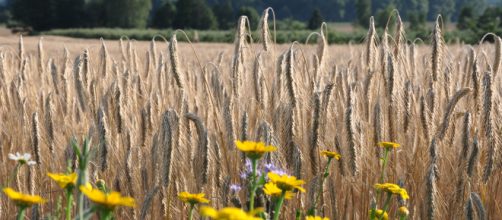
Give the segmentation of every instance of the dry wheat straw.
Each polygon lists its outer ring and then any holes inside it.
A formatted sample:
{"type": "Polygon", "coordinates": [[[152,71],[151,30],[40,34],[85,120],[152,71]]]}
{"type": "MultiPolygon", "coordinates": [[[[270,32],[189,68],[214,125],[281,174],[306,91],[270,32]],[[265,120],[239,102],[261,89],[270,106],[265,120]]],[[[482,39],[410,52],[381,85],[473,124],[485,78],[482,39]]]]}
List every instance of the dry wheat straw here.
{"type": "Polygon", "coordinates": [[[152,205],[153,200],[155,196],[159,191],[160,187],[159,186],[155,186],[151,188],[146,195],[141,206],[140,217],[140,219],[146,219],[147,215],[150,213],[154,214],[152,213],[150,209],[152,205]]]}
{"type": "Polygon", "coordinates": [[[366,62],[368,69],[369,72],[373,72],[375,69],[374,64],[375,66],[376,54],[376,33],[373,15],[370,19],[369,24],[369,28],[366,39],[366,62]]]}
{"type": "Polygon", "coordinates": [[[206,184],[208,180],[209,166],[209,139],[207,130],[202,121],[200,117],[195,114],[191,113],[186,113],[185,117],[194,123],[196,127],[197,133],[199,138],[196,153],[197,151],[196,157],[194,161],[194,172],[196,179],[198,188],[202,188],[202,186],[206,184]]]}
{"type": "Polygon", "coordinates": [[[273,14],[274,13],[272,8],[271,7],[267,8],[263,11],[263,14],[260,20],[261,34],[263,48],[265,51],[269,51],[270,46],[269,27],[268,20],[269,14],[269,10],[271,10],[273,14]]]}
{"type": "Polygon", "coordinates": [[[403,23],[400,16],[399,12],[397,12],[397,19],[396,23],[397,23],[396,31],[394,39],[395,40],[394,57],[398,59],[399,61],[399,56],[402,48],[405,42],[406,41],[402,38],[405,38],[404,24],[403,23]]]}
{"type": "Polygon", "coordinates": [[[320,170],[319,145],[319,141],[320,113],[321,107],[320,94],[319,92],[315,92],[313,98],[313,103],[312,101],[314,112],[313,110],[312,121],[311,141],[310,148],[311,171],[313,173],[318,173],[322,170],[320,170]]]}
{"type": "Polygon", "coordinates": [[[20,71],[23,67],[23,63],[25,55],[25,51],[24,47],[23,36],[21,35],[19,35],[18,50],[19,67],[20,71]]]}
{"type": "Polygon", "coordinates": [[[350,86],[347,97],[347,105],[345,113],[345,125],[347,133],[347,139],[349,146],[349,158],[350,156],[349,167],[350,167],[352,176],[356,175],[359,171],[358,163],[359,153],[356,145],[355,134],[356,131],[354,109],[355,105],[353,86],[350,86]]]}
{"type": "Polygon", "coordinates": [[[43,38],[42,36],[39,40],[38,47],[38,67],[39,73],[41,77],[44,75],[45,71],[45,62],[44,64],[45,56],[43,46],[42,40],[43,42],[43,38]]]}
{"type": "Polygon", "coordinates": [[[87,107],[87,98],[85,88],[85,84],[83,81],[82,74],[83,76],[82,68],[83,62],[82,64],[81,58],[79,55],[75,60],[73,70],[75,82],[75,86],[79,103],[80,104],[80,108],[82,111],[86,111],[87,107]]]}
{"type": "Polygon", "coordinates": [[[35,111],[32,115],[32,152],[35,157],[35,160],[38,165],[42,165],[41,160],[42,156],[41,155],[41,144],[40,129],[39,124],[38,113],[36,112],[35,111]]]}
{"type": "Polygon", "coordinates": [[[468,201],[467,201],[465,209],[466,209],[466,219],[469,220],[474,220],[474,214],[472,198],[469,195],[468,201]]]}
{"type": "Polygon", "coordinates": [[[496,151],[497,151],[496,146],[495,139],[493,131],[493,118],[492,114],[493,108],[493,97],[492,74],[489,72],[485,72],[483,79],[484,94],[483,99],[483,128],[485,136],[487,139],[488,156],[488,160],[484,170],[483,177],[483,181],[486,183],[491,175],[495,161],[496,151]]]}
{"type": "Polygon", "coordinates": [[[413,96],[412,85],[410,81],[407,81],[405,85],[405,89],[404,106],[405,112],[404,110],[403,125],[404,131],[407,132],[409,131],[410,125],[413,115],[412,108],[413,100],[413,96]]]}
{"type": "Polygon", "coordinates": [[[499,71],[501,63],[502,63],[502,41],[501,37],[497,36],[494,36],[495,40],[495,54],[493,68],[493,77],[494,79],[497,75],[499,71]]]}
{"type": "Polygon", "coordinates": [[[432,56],[431,60],[432,64],[432,77],[434,81],[438,81],[438,77],[442,72],[442,65],[443,57],[444,43],[442,37],[442,33],[440,21],[440,17],[442,21],[442,19],[441,15],[439,15],[436,20],[433,32],[432,43],[432,56]]]}
{"type": "Polygon", "coordinates": [[[478,159],[479,149],[479,145],[477,136],[475,136],[473,140],[472,147],[473,145],[472,150],[471,155],[470,155],[467,167],[467,173],[470,178],[472,177],[474,173],[474,169],[476,165],[476,163],[478,159]]]}
{"type": "Polygon", "coordinates": [[[427,215],[427,219],[432,220],[437,218],[437,203],[436,198],[438,190],[437,189],[437,182],[436,184],[438,174],[437,171],[437,166],[436,162],[438,157],[437,158],[436,146],[436,142],[434,139],[431,141],[430,152],[430,164],[427,175],[426,180],[426,199],[427,215]]]}
{"type": "Polygon", "coordinates": [[[477,193],[473,192],[471,192],[470,197],[471,198],[473,202],[476,207],[478,219],[481,220],[485,220],[486,218],[486,211],[483,205],[481,198],[477,193]]]}
{"type": "Polygon", "coordinates": [[[99,141],[100,149],[99,147],[100,156],[99,154],[100,159],[100,163],[101,171],[104,172],[108,167],[108,154],[110,150],[110,132],[108,128],[108,125],[105,113],[102,107],[100,109],[99,107],[97,118],[98,116],[98,123],[99,141]]]}
{"type": "Polygon", "coordinates": [[[180,63],[178,55],[177,43],[176,34],[174,34],[171,38],[169,46],[169,51],[171,62],[171,69],[174,75],[175,80],[177,85],[180,89],[184,89],[184,84],[181,78],[182,74],[180,70],[180,63]]]}
{"type": "Polygon", "coordinates": [[[264,103],[263,98],[262,90],[260,82],[262,81],[263,72],[262,69],[262,55],[263,54],[259,53],[255,60],[254,67],[253,75],[255,98],[258,103],[263,106],[264,103]]]}
{"type": "Polygon", "coordinates": [[[464,114],[463,126],[462,131],[462,145],[461,158],[467,158],[468,150],[469,152],[470,138],[470,131],[472,124],[471,112],[467,112],[465,113],[464,114]]]}
{"type": "Polygon", "coordinates": [[[101,69],[100,76],[106,78],[107,76],[107,74],[109,66],[109,57],[108,50],[103,39],[101,39],[100,59],[101,61],[101,69]]]}
{"type": "Polygon", "coordinates": [[[248,131],[249,117],[247,112],[245,111],[242,116],[241,123],[241,132],[240,139],[244,141],[247,140],[248,140],[248,131]]]}
{"type": "Polygon", "coordinates": [[[46,99],[45,104],[45,122],[49,144],[49,149],[50,153],[54,155],[55,153],[55,142],[54,144],[55,138],[54,124],[53,119],[54,121],[53,108],[54,108],[52,102],[52,94],[49,94],[46,99]]]}
{"type": "Polygon", "coordinates": [[[450,120],[451,115],[452,115],[455,108],[455,107],[462,97],[463,97],[468,94],[471,90],[470,88],[463,88],[456,92],[454,96],[449,101],[443,116],[443,120],[440,128],[436,136],[437,140],[442,140],[444,137],[446,133],[449,126],[450,120]]]}

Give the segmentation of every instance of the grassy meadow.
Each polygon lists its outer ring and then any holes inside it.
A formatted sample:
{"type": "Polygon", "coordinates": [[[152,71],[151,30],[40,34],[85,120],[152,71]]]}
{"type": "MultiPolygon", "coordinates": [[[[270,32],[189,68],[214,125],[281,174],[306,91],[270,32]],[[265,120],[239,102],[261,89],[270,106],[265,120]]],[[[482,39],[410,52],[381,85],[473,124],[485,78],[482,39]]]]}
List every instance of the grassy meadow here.
{"type": "Polygon", "coordinates": [[[500,37],[487,34],[495,42],[472,45],[444,44],[440,18],[428,40],[404,39],[406,30],[398,17],[395,27],[379,35],[371,24],[363,44],[329,45],[326,40],[331,31],[323,27],[309,39],[318,44],[274,44],[273,29],[268,29],[267,19],[262,19],[259,38],[250,43],[246,19],[241,18],[235,32],[235,44],[177,43],[186,37],[182,31],[150,41],[120,40],[86,40],[52,36],[36,37],[0,37],[0,185],[27,194],[41,196],[46,202],[37,205],[16,203],[4,192],[0,197],[0,219],[14,219],[24,206],[26,219],[69,219],[89,219],[111,219],[109,211],[118,219],[186,219],[191,212],[195,220],[203,214],[215,220],[217,212],[208,208],[238,207],[247,212],[260,207],[261,213],[248,214],[240,219],[261,219],[307,219],[307,213],[332,219],[386,219],[378,210],[386,213],[389,219],[496,219],[502,215],[502,171],[500,140],[502,134],[501,59],[502,41],[500,37]],[[134,198],[134,206],[124,200],[114,209],[93,200],[91,193],[111,195],[113,191],[134,198]],[[78,177],[65,189],[48,177],[47,173],[77,173],[78,177]],[[9,159],[9,153],[30,153],[35,166],[9,159]],[[182,201],[182,192],[203,193],[209,204],[202,200],[182,201]],[[305,181],[278,180],[283,173],[305,181]],[[89,193],[85,183],[100,191],[89,193]],[[397,184],[386,188],[382,183],[397,184]]]}

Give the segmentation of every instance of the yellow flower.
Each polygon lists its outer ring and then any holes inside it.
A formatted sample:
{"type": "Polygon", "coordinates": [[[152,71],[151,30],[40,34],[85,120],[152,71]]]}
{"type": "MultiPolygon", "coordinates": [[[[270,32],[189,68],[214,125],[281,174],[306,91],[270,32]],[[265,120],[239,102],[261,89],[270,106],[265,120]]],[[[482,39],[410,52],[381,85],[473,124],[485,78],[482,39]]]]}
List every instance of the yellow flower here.
{"type": "Polygon", "coordinates": [[[220,210],[216,210],[216,209],[209,207],[205,206],[203,207],[202,207],[200,212],[201,216],[208,217],[215,220],[261,220],[261,218],[255,217],[254,216],[258,213],[263,212],[263,209],[256,209],[248,213],[247,213],[241,209],[233,207],[227,207],[220,210]]]}
{"type": "Polygon", "coordinates": [[[59,186],[64,189],[68,187],[70,187],[76,185],[77,179],[78,178],[77,173],[73,172],[75,173],[67,174],[51,173],[47,173],[48,176],[55,181],[56,181],[59,186]]]}
{"type": "Polygon", "coordinates": [[[392,142],[380,142],[377,144],[381,147],[388,149],[396,148],[400,147],[400,144],[392,142]]]}
{"type": "Polygon", "coordinates": [[[268,152],[272,152],[277,150],[277,148],[273,146],[267,146],[262,142],[258,142],[246,141],[242,142],[240,141],[236,141],[235,143],[237,147],[241,152],[245,153],[248,158],[253,159],[260,159],[263,155],[264,154],[268,152]]]}
{"type": "Polygon", "coordinates": [[[186,192],[182,192],[178,194],[178,198],[185,203],[195,204],[202,203],[209,203],[209,200],[206,199],[204,193],[194,194],[193,194],[186,192]]]}
{"type": "Polygon", "coordinates": [[[293,189],[297,189],[302,192],[305,192],[305,189],[300,186],[304,184],[304,180],[299,180],[295,177],[284,174],[285,175],[280,175],[275,173],[269,172],[268,177],[272,183],[276,184],[278,188],[284,191],[292,191],[293,189]]]}
{"type": "Polygon", "coordinates": [[[312,216],[307,216],[305,220],[328,220],[330,219],[326,217],[312,216]]]}
{"type": "Polygon", "coordinates": [[[321,150],[321,155],[324,156],[328,157],[329,158],[336,158],[334,159],[339,160],[341,157],[341,155],[334,151],[330,151],[324,150],[322,152],[321,150]]]}
{"type": "Polygon", "coordinates": [[[409,196],[407,192],[404,188],[402,188],[395,184],[389,183],[386,183],[382,184],[375,184],[374,188],[375,187],[377,189],[382,190],[386,192],[398,195],[400,195],[403,200],[405,200],[409,199],[409,196]]]}
{"type": "Polygon", "coordinates": [[[398,210],[399,215],[402,216],[407,216],[409,215],[409,211],[406,206],[401,206],[398,210]]]}
{"type": "Polygon", "coordinates": [[[129,197],[122,197],[119,192],[111,192],[107,194],[103,192],[98,189],[93,189],[92,187],[86,186],[80,186],[80,191],[84,194],[93,202],[98,205],[108,209],[113,209],[118,206],[122,206],[135,207],[135,201],[133,198],[129,197]]]}
{"type": "MultiPolygon", "coordinates": [[[[388,213],[383,211],[384,210],[378,209],[379,210],[375,210],[375,217],[377,217],[371,220],[378,219],[382,218],[384,220],[388,220],[388,213]],[[383,213],[383,218],[382,216],[383,213]]],[[[371,215],[372,210],[370,210],[369,212],[371,215]]]]}
{"type": "Polygon", "coordinates": [[[22,206],[27,207],[32,205],[37,204],[45,203],[45,200],[41,197],[37,195],[29,195],[18,192],[9,187],[5,187],[7,188],[3,188],[3,192],[12,200],[19,206],[22,206]]]}
{"type": "MultiPolygon", "coordinates": [[[[266,183],[263,190],[264,190],[264,193],[273,197],[277,197],[277,198],[281,196],[282,194],[282,190],[279,188],[278,188],[276,184],[269,182],[270,183],[266,183]]],[[[289,191],[286,191],[285,195],[285,199],[290,199],[293,197],[293,193],[289,191]]]]}

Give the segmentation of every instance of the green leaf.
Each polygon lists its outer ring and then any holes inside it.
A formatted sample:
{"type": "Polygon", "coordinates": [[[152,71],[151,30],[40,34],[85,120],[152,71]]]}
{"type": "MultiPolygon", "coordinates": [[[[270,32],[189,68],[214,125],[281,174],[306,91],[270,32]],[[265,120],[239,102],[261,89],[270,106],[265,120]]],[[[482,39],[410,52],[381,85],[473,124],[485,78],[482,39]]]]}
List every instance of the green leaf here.
{"type": "Polygon", "coordinates": [[[257,182],[257,186],[261,186],[265,185],[266,182],[265,175],[261,175],[258,180],[257,182]]]}

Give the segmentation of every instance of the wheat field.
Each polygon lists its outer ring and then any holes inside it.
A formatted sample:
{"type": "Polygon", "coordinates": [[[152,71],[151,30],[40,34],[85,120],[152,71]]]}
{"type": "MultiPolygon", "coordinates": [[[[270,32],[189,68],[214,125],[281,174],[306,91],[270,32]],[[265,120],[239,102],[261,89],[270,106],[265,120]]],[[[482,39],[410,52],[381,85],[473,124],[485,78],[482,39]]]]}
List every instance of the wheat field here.
{"type": "MultiPolygon", "coordinates": [[[[185,38],[181,31],[167,39],[157,37],[149,43],[123,38],[119,41],[82,40],[58,37],[1,37],[0,42],[0,176],[8,178],[16,164],[6,158],[8,153],[27,152],[32,154],[38,165],[22,168],[10,186],[20,191],[41,195],[48,202],[27,211],[32,220],[55,214],[63,193],[47,176],[46,172],[64,172],[67,166],[76,167],[76,156],[70,145],[72,138],[81,143],[84,137],[91,139],[91,157],[88,180],[93,183],[101,179],[112,189],[135,198],[137,205],[134,209],[118,209],[116,219],[185,219],[189,208],[176,197],[181,191],[204,192],[213,207],[247,206],[246,180],[241,177],[246,168],[246,161],[235,145],[235,140],[261,141],[277,147],[278,151],[268,154],[259,167],[272,164],[305,181],[306,193],[297,194],[283,206],[281,219],[294,219],[296,210],[305,210],[312,204],[326,160],[319,155],[320,150],[335,150],[343,156],[335,162],[324,185],[321,200],[321,215],[334,219],[369,219],[369,210],[377,195],[373,185],[379,182],[382,151],[376,144],[381,141],[392,141],[402,145],[392,155],[387,174],[389,182],[398,183],[408,191],[410,198],[406,203],[412,219],[498,219],[502,214],[500,137],[502,133],[501,88],[501,38],[491,35],[495,42],[476,45],[444,44],[439,20],[428,40],[404,39],[405,28],[398,18],[395,27],[378,34],[371,24],[366,39],[347,45],[328,45],[324,37],[334,30],[322,29],[309,40],[318,44],[293,43],[281,46],[273,43],[273,33],[262,27],[263,37],[249,42],[245,19],[241,18],[237,27],[235,44],[177,43],[177,39],[185,38]],[[244,187],[236,195],[229,192],[233,183],[244,187]]],[[[2,194],[0,205],[0,219],[14,219],[16,207],[2,194]]],[[[262,195],[257,198],[259,206],[266,207],[271,201],[262,195]]],[[[388,208],[389,216],[396,216],[398,205],[394,204],[388,208]]]]}

